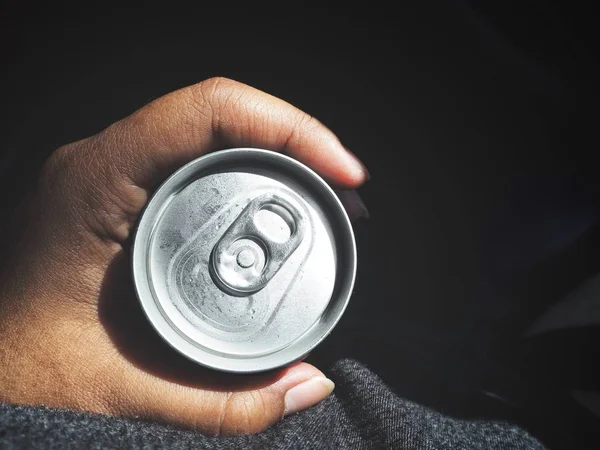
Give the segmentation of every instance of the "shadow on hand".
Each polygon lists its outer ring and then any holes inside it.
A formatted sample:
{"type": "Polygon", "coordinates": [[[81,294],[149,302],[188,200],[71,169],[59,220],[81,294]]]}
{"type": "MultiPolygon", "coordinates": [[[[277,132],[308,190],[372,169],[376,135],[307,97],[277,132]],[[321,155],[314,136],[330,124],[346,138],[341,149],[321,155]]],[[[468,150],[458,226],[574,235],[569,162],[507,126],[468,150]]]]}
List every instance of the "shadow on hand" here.
{"type": "Polygon", "coordinates": [[[285,369],[266,372],[261,374],[241,375],[215,371],[202,366],[190,360],[178,353],[161,338],[146,318],[134,291],[129,254],[126,250],[121,250],[115,257],[105,273],[98,302],[99,319],[120,354],[138,368],[149,374],[170,382],[194,388],[215,391],[245,391],[259,389],[275,382],[283,375],[285,369]]]}

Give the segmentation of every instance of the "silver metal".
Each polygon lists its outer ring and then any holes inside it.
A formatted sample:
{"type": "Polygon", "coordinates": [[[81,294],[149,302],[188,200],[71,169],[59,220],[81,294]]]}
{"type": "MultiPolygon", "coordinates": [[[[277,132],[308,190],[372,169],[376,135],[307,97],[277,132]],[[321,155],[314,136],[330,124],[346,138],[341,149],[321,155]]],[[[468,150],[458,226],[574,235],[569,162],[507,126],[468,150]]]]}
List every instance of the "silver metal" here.
{"type": "MultiPolygon", "coordinates": [[[[248,295],[265,287],[281,267],[297,248],[302,240],[306,231],[306,220],[307,212],[303,212],[286,199],[282,192],[263,194],[251,201],[219,240],[214,249],[212,256],[213,269],[219,284],[232,294],[248,295]],[[287,221],[289,227],[293,229],[290,235],[282,242],[277,242],[276,233],[271,229],[276,220],[264,221],[264,225],[260,227],[259,214],[262,210],[269,211],[273,215],[287,221]],[[243,253],[242,261],[253,261],[246,266],[238,263],[238,257],[243,253]],[[261,262],[254,265],[255,259],[261,262]]],[[[302,204],[301,199],[295,199],[298,205],[302,204]]]]}
{"type": "Polygon", "coordinates": [[[353,289],[356,269],[356,248],[351,225],[343,206],[331,188],[314,172],[294,159],[270,151],[244,148],[219,151],[194,160],[167,179],[148,203],[137,228],[133,248],[133,275],[137,294],[146,315],[156,330],[173,348],[194,361],[217,370],[242,373],[265,371],[286,365],[305,356],[329,334],[343,314],[353,289]]]}

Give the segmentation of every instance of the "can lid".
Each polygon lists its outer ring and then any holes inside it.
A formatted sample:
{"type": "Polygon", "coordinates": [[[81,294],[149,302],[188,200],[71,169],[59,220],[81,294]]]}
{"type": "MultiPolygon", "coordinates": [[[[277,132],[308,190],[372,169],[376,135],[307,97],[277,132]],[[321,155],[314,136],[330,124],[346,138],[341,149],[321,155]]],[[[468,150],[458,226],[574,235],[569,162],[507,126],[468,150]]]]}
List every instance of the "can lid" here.
{"type": "Polygon", "coordinates": [[[145,314],[160,335],[176,350],[200,364],[223,371],[248,373],[268,370],[288,364],[305,356],[329,334],[344,312],[353,288],[356,269],[356,247],[349,218],[333,190],[313,171],[291,157],[265,150],[245,148],[219,151],[194,160],[170,176],[154,194],[141,217],[134,240],[133,253],[133,273],[136,290],[145,314]]]}

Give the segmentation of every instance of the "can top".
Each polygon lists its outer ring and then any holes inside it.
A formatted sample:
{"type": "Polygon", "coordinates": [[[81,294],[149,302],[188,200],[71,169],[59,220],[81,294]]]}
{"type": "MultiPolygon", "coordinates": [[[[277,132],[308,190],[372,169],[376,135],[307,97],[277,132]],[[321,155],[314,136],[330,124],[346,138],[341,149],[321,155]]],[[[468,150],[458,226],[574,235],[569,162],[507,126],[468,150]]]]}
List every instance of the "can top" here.
{"type": "Polygon", "coordinates": [[[161,185],[147,205],[136,231],[133,248],[133,273],[136,290],[146,316],[161,336],[176,350],[200,364],[223,371],[248,373],[268,370],[288,364],[305,356],[329,334],[344,312],[353,288],[356,269],[356,248],[349,218],[333,190],[313,171],[291,157],[265,150],[245,148],[219,151],[199,158],[178,170],[161,185]]]}

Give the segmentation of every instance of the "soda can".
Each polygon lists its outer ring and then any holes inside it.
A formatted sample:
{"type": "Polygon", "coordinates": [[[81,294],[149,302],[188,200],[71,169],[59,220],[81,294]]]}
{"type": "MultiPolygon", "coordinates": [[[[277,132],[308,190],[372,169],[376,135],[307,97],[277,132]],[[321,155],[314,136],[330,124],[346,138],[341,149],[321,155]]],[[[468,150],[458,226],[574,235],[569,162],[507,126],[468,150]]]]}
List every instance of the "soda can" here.
{"type": "Polygon", "coordinates": [[[284,366],[303,358],[332,331],[346,308],[354,286],[357,259],[355,239],[350,221],[338,197],[322,178],[303,164],[282,154],[260,149],[242,148],[219,151],[196,159],[175,172],[160,186],[146,206],[136,229],[133,246],[133,275],[136,292],[147,318],[162,338],[176,350],[193,361],[210,368],[233,373],[249,373],[265,371],[284,366]]]}

